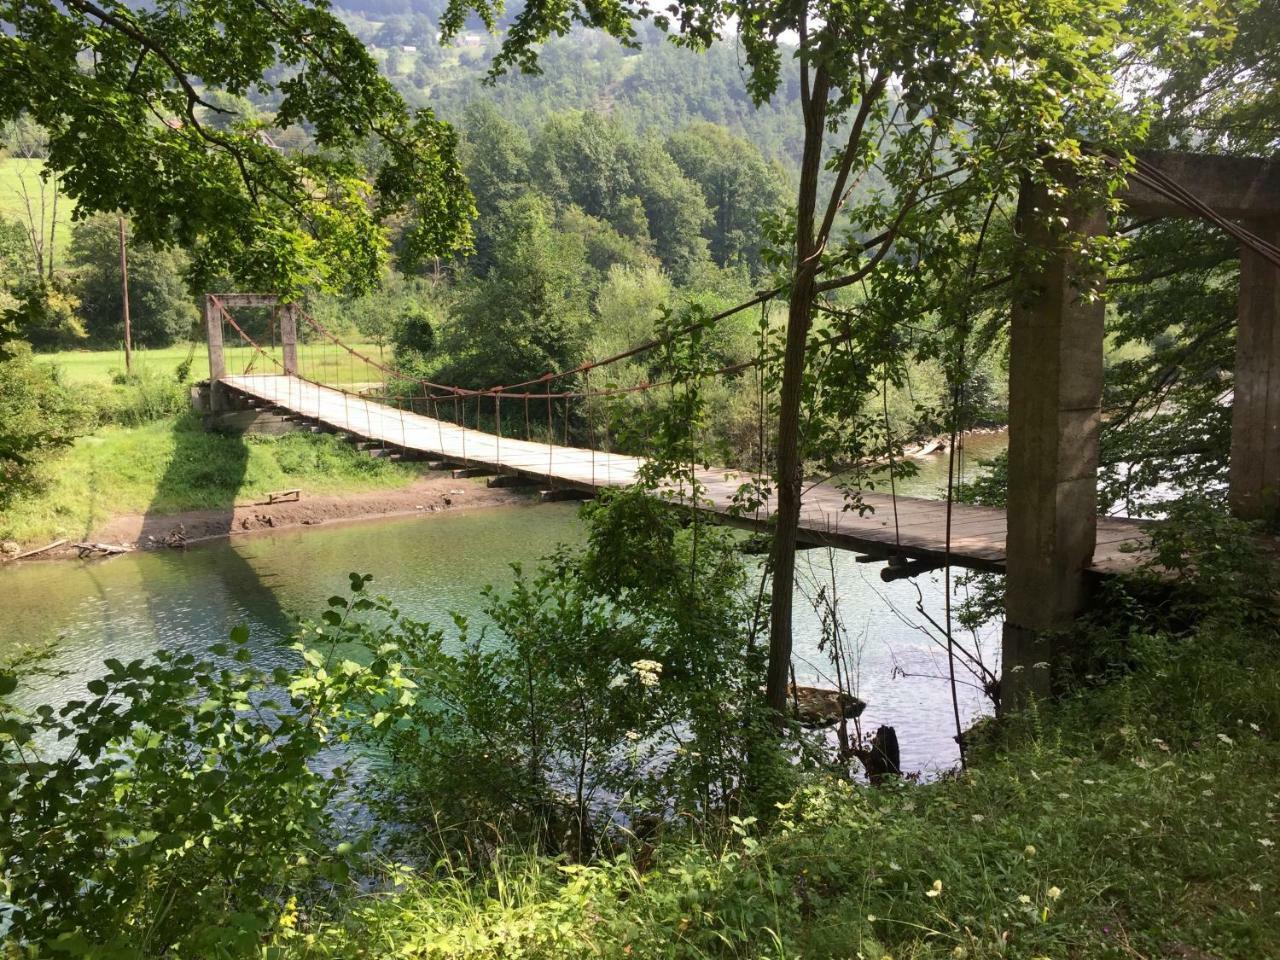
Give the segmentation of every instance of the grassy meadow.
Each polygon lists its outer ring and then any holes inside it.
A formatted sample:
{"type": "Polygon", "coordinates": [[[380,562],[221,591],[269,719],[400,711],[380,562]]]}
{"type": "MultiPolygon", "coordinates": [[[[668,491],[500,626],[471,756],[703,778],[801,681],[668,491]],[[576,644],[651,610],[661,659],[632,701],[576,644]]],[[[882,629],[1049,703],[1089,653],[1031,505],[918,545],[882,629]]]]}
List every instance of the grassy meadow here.
{"type": "MultiPolygon", "coordinates": [[[[39,179],[43,164],[42,160],[11,157],[0,157],[0,216],[25,225],[28,221],[28,213],[23,190],[24,181],[35,213],[39,214],[39,179]]],[[[63,262],[70,244],[72,219],[76,204],[64,194],[58,197],[56,222],[53,216],[51,191],[46,187],[45,229],[47,234],[54,226],[54,251],[59,263],[63,262]]]]}
{"type": "MultiPolygon", "coordinates": [[[[383,376],[375,367],[329,344],[302,344],[299,349],[299,362],[303,375],[326,384],[368,384],[382,382],[383,376]]],[[[68,350],[36,355],[38,361],[56,367],[63,382],[72,385],[106,384],[125,369],[124,350],[120,348],[105,350],[68,350]]],[[[208,379],[208,354],[203,342],[157,349],[135,350],[133,358],[135,371],[165,377],[175,376],[181,364],[191,357],[190,380],[208,379]]],[[[274,362],[256,355],[252,348],[241,346],[226,346],[224,356],[228,372],[234,374],[250,371],[257,373],[280,371],[274,362]]],[[[377,346],[365,343],[352,343],[353,349],[376,360],[378,353],[377,346]]],[[[281,359],[280,350],[266,351],[277,359],[281,359]]]]}
{"type": "MultiPolygon", "coordinates": [[[[189,383],[208,377],[208,359],[203,343],[134,351],[134,378],[119,383],[124,367],[123,350],[72,350],[36,355],[36,361],[55,369],[58,382],[86,409],[84,434],[40,466],[40,490],[0,514],[0,537],[26,544],[45,543],[61,537],[84,537],[116,515],[145,513],[170,514],[258,500],[269,490],[300,486],[307,494],[329,494],[401,487],[420,475],[420,468],[369,458],[331,436],[298,433],[279,438],[226,436],[205,431],[197,417],[187,410],[186,386],[178,381],[178,369],[190,359],[189,383]]],[[[303,344],[298,355],[304,373],[325,383],[362,385],[381,382],[378,370],[329,345],[303,344]]],[[[230,373],[273,371],[279,369],[248,347],[227,347],[226,362],[230,373]]],[[[356,349],[376,358],[378,347],[361,343],[356,349]]]]}

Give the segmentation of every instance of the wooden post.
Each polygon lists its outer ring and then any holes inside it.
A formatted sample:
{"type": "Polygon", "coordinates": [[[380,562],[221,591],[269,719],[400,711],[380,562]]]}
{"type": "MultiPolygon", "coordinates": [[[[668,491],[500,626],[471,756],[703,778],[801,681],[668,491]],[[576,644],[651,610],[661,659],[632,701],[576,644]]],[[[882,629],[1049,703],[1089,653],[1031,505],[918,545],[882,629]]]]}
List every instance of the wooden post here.
{"type": "Polygon", "coordinates": [[[1085,569],[1091,561],[1096,541],[1098,440],[1101,417],[1104,306],[1069,253],[1058,251],[1045,219],[1053,213],[1066,213],[1071,230],[1093,236],[1106,230],[1106,216],[1100,209],[1056,211],[1044,187],[1024,185],[1019,201],[1019,219],[1026,242],[1048,253],[1041,269],[1024,272],[1015,295],[1011,327],[1006,622],[1003,635],[1001,709],[1019,708],[1032,696],[1045,697],[1050,691],[1053,632],[1067,627],[1087,602],[1085,569]]]}
{"type": "Polygon", "coordinates": [[[122,214],[118,219],[119,227],[119,255],[122,280],[122,305],[126,375],[132,372],[132,351],[131,328],[126,239],[126,224],[122,214]]]}
{"type": "Polygon", "coordinates": [[[284,304],[280,312],[280,330],[284,370],[287,375],[298,376],[297,346],[297,322],[296,305],[292,303],[284,304]]]}
{"type": "MultiPolygon", "coordinates": [[[[1249,248],[1242,246],[1238,302],[1238,321],[1229,476],[1229,498],[1233,512],[1241,519],[1275,521],[1280,515],[1280,328],[1280,269],[1249,248]]],[[[1280,244],[1280,217],[1269,221],[1247,223],[1249,230],[1272,244],[1280,244]]]]}
{"type": "Polygon", "coordinates": [[[209,367],[210,393],[210,412],[219,413],[228,408],[224,389],[220,381],[226,374],[223,346],[223,334],[220,314],[213,294],[206,294],[204,302],[204,312],[206,331],[209,367]]]}

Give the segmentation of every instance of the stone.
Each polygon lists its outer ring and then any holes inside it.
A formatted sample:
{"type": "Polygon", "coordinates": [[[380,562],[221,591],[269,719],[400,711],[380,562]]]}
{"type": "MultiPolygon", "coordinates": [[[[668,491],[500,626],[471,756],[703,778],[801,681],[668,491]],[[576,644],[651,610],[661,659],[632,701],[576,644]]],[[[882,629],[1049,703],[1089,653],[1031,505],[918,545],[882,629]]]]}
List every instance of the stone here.
{"type": "Polygon", "coordinates": [[[11,556],[15,555],[20,552],[20,546],[17,542],[10,540],[6,540],[0,543],[0,554],[11,556]]]}
{"type": "Polygon", "coordinates": [[[835,725],[842,719],[854,719],[861,715],[866,706],[865,701],[848,693],[816,687],[796,685],[788,689],[788,699],[797,709],[796,716],[801,726],[810,729],[821,729],[835,725]]]}

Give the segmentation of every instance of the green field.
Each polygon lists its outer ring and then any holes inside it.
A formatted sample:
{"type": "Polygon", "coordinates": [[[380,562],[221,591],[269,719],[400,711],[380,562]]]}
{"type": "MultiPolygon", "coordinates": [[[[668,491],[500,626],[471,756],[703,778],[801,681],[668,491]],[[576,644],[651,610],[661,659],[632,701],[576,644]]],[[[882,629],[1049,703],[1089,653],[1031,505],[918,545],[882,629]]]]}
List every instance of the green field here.
{"type": "Polygon", "coordinates": [[[133,428],[109,426],[79,439],[66,451],[43,464],[44,489],[0,514],[0,537],[26,544],[47,542],[60,537],[83,537],[116,515],[135,513],[170,514],[187,510],[229,508],[231,504],[260,499],[267,491],[300,486],[310,495],[403,487],[422,473],[418,466],[367,457],[335,437],[296,433],[278,437],[236,437],[205,431],[192,413],[133,428]]]}
{"type": "MultiPolygon", "coordinates": [[[[330,345],[304,344],[299,348],[299,362],[302,374],[310,379],[329,384],[365,384],[382,382],[384,376],[376,368],[330,345]]],[[[71,350],[37,355],[37,360],[57,367],[64,382],[71,384],[107,384],[113,375],[125,369],[123,348],[110,350],[71,350]]],[[[190,343],[166,348],[133,351],[136,371],[171,377],[188,356],[192,357],[191,380],[202,380],[208,377],[207,353],[203,343],[196,343],[193,353],[190,343]]],[[[224,355],[228,373],[280,371],[278,366],[262,356],[254,357],[254,351],[247,347],[226,347],[224,355]]],[[[371,344],[354,343],[353,349],[372,358],[378,358],[378,348],[371,344]]],[[[277,350],[273,354],[278,360],[281,354],[277,350]]]]}
{"type": "MultiPolygon", "coordinates": [[[[24,181],[35,212],[39,213],[40,172],[43,166],[42,160],[2,157],[0,161],[0,216],[24,225],[28,223],[28,214],[23,192],[24,181]]],[[[60,263],[65,258],[71,238],[71,221],[75,206],[74,201],[64,195],[58,197],[56,224],[53,240],[54,251],[60,263]]],[[[46,235],[53,224],[52,195],[46,186],[46,201],[45,224],[46,235]]]]}

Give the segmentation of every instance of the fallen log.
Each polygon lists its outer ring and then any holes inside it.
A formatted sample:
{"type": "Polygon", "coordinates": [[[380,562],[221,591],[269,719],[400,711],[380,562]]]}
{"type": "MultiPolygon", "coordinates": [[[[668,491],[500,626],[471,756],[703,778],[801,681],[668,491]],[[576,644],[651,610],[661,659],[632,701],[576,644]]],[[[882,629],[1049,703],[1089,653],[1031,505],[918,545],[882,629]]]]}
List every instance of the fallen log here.
{"type": "Polygon", "coordinates": [[[65,537],[41,547],[20,553],[10,558],[10,560],[14,561],[38,555],[66,544],[68,542],[65,537]]]}
{"type": "Polygon", "coordinates": [[[92,542],[77,542],[72,545],[79,551],[79,557],[83,559],[93,554],[100,554],[111,556],[132,552],[132,548],[126,545],[120,545],[92,542]]]}

